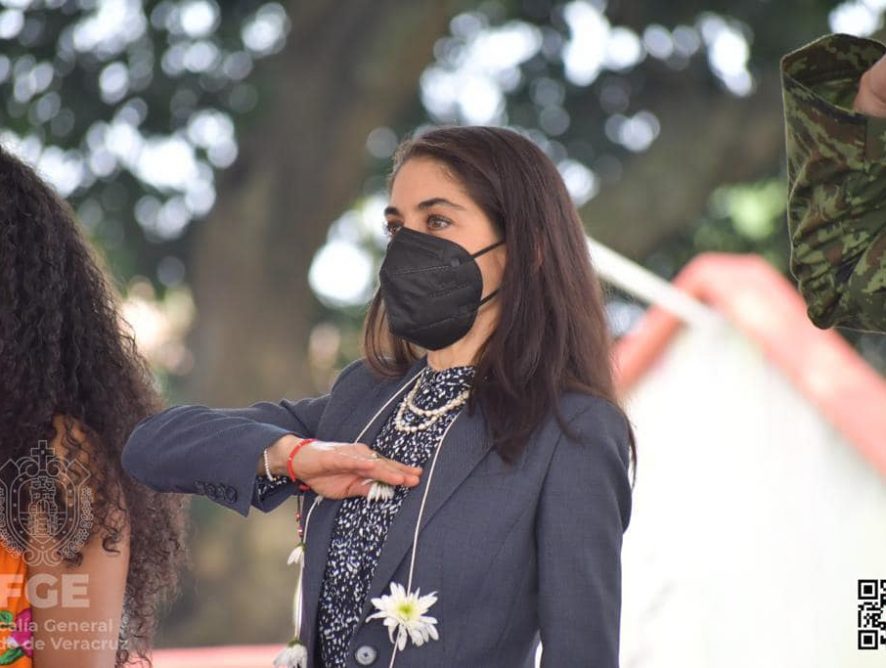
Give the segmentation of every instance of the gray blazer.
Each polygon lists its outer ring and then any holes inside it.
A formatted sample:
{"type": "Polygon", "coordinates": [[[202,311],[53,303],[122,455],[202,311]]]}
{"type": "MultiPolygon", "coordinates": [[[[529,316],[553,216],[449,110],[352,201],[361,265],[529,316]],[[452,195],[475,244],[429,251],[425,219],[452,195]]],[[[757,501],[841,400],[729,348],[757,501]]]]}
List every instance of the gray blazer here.
{"type": "MultiPolygon", "coordinates": [[[[539,640],[543,646],[541,665],[546,668],[612,668],[618,666],[621,595],[621,545],[631,514],[627,427],[623,416],[610,401],[569,391],[561,395],[560,408],[571,427],[582,435],[578,442],[567,439],[552,414],[538,427],[516,465],[510,470],[492,448],[482,411],[460,411],[442,442],[420,529],[413,583],[423,594],[438,591],[438,600],[427,614],[436,617],[440,638],[417,647],[409,643],[394,659],[399,668],[532,668],[539,640]]],[[[264,449],[285,434],[351,443],[371,421],[361,441],[371,445],[412,378],[428,363],[422,356],[401,379],[379,379],[361,359],[344,368],[328,395],[296,401],[260,402],[242,409],[211,409],[204,406],[175,406],[138,423],[123,451],[123,466],[131,475],[155,490],[200,494],[247,516],[251,505],[268,512],[299,490],[289,483],[262,498],[256,491],[256,468],[264,449]]],[[[348,666],[388,666],[393,647],[381,620],[364,621],[374,610],[370,599],[389,593],[391,581],[407,584],[413,533],[430,467],[428,459],[419,485],[410,491],[390,527],[348,655],[348,666]]],[[[322,499],[311,515],[306,542],[302,639],[309,649],[310,668],[321,668],[316,631],[318,597],[339,500],[322,499]]],[[[305,514],[317,496],[305,491],[305,514]]]]}

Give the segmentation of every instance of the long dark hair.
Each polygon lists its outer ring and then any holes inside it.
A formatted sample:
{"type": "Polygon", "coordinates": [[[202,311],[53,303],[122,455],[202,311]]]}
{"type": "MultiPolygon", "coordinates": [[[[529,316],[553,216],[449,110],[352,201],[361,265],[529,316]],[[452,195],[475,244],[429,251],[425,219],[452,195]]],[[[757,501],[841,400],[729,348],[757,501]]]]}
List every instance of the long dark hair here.
{"type": "MultiPolygon", "coordinates": [[[[560,391],[571,390],[594,395],[615,404],[625,418],[636,477],[636,438],[615,388],[612,359],[612,338],[605,318],[603,288],[592,266],[580,218],[556,166],[536,144],[514,130],[487,126],[442,126],[404,140],[395,152],[388,188],[405,161],[417,157],[431,158],[448,167],[506,240],[507,260],[498,297],[501,303],[499,324],[480,349],[469,405],[472,412],[478,402],[485,412],[496,448],[503,460],[514,462],[533,430],[552,409],[563,429],[573,435],[558,407],[560,391]]],[[[420,353],[412,344],[390,333],[379,290],[371,301],[364,323],[363,344],[368,363],[379,374],[390,377],[402,376],[420,353]]]]}
{"type": "MultiPolygon", "coordinates": [[[[188,560],[184,536],[187,522],[185,496],[156,493],[125,474],[119,462],[123,445],[136,422],[161,408],[149,369],[137,350],[132,334],[118,316],[116,292],[78,229],[72,209],[32,168],[0,147],[0,398],[0,429],[3,461],[25,456],[42,440],[60,443],[66,460],[86,465],[95,497],[91,505],[93,517],[90,536],[101,536],[103,550],[116,553],[128,524],[130,551],[124,610],[115,665],[122,666],[134,654],[147,661],[160,604],[178,593],[180,566],[188,560]]],[[[82,552],[63,556],[68,566],[82,563],[82,552]]]]}

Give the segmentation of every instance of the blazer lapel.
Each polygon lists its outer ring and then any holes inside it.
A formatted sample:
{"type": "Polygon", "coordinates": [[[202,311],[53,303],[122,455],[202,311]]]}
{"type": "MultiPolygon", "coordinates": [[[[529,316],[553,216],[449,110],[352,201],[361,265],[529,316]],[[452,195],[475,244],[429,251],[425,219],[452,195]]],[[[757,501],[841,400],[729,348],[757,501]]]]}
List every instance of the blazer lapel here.
{"type": "MultiPolygon", "coordinates": [[[[486,432],[486,423],[478,406],[474,415],[468,415],[467,409],[462,409],[455,417],[445,437],[437,446],[439,453],[431,478],[431,468],[434,452],[428,459],[424,466],[420,483],[409,491],[388,530],[363,608],[361,623],[374,611],[371,600],[388,592],[391,578],[408,554],[412,545],[423,495],[430,481],[430,486],[419,529],[416,563],[420,563],[421,532],[439,509],[490,450],[492,443],[486,432]]],[[[405,579],[400,585],[407,586],[405,579]]]]}
{"type": "MultiPolygon", "coordinates": [[[[303,576],[303,613],[301,638],[307,647],[310,657],[314,656],[319,597],[335,520],[342,500],[325,498],[314,504],[317,495],[309,490],[305,496],[303,521],[308,521],[305,537],[305,558],[303,576]]],[[[377,385],[370,394],[368,409],[355,409],[343,429],[341,438],[361,442],[372,445],[385,422],[412,379],[428,363],[425,355],[415,361],[402,379],[392,386],[377,385]],[[393,400],[377,415],[380,408],[395,395],[393,400]]]]}

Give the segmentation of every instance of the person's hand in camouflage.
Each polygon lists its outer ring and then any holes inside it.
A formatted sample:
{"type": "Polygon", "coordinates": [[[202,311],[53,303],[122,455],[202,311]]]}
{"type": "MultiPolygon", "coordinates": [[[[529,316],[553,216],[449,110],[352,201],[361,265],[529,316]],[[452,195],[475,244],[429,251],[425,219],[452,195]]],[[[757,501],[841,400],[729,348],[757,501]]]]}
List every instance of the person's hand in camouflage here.
{"type": "Polygon", "coordinates": [[[853,103],[854,110],[869,116],[886,117],[886,54],[861,75],[859,88],[853,103]]]}
{"type": "Polygon", "coordinates": [[[839,327],[869,332],[886,332],[886,217],[882,203],[886,200],[886,44],[870,39],[839,33],[826,35],[782,57],[781,65],[785,119],[788,185],[787,220],[791,248],[790,269],[807,306],[808,318],[819,328],[839,327]]]}

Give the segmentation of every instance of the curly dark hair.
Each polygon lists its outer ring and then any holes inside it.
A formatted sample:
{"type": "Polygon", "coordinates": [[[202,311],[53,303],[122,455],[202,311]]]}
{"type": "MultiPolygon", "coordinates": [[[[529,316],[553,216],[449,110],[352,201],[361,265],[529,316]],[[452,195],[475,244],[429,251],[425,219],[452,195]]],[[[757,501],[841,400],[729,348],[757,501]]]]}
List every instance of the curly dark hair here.
{"type": "MultiPolygon", "coordinates": [[[[31,167],[0,146],[0,398],[0,429],[3,461],[27,455],[41,440],[61,442],[65,453],[86,465],[93,493],[91,536],[101,536],[103,549],[113,553],[129,528],[130,556],[116,665],[120,667],[136,655],[151,665],[149,654],[161,605],[178,595],[182,568],[190,565],[185,540],[188,504],[184,496],[154,492],[126,474],[121,465],[121,451],[135,423],[162,407],[150,370],[138,351],[129,326],[120,318],[117,294],[105,269],[78,228],[73,209],[31,167]],[[53,421],[66,432],[59,435],[53,421]]],[[[78,565],[84,556],[80,552],[63,555],[65,564],[78,565]]]]}

